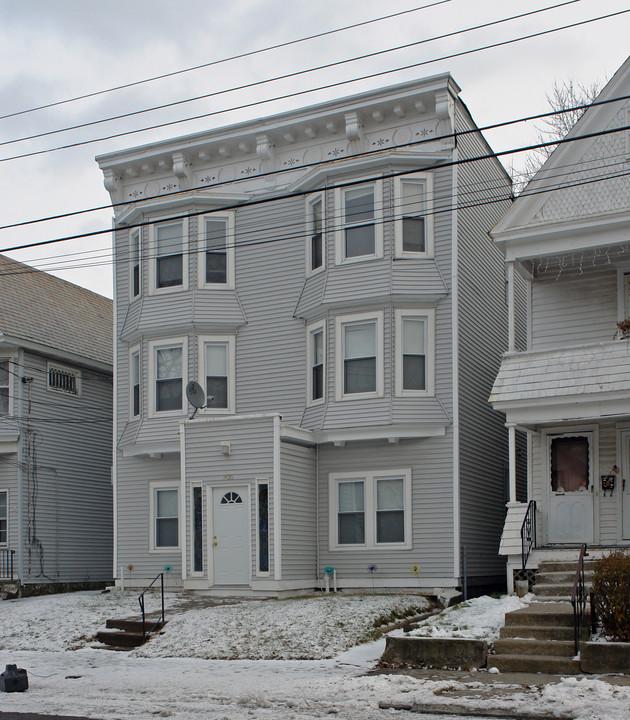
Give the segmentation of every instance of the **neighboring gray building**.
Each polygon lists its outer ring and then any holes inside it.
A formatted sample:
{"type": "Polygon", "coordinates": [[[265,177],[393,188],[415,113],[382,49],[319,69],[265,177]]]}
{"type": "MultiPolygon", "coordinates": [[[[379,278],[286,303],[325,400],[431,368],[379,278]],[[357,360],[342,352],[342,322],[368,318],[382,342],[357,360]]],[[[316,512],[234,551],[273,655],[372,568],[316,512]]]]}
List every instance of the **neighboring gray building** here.
{"type": "MultiPolygon", "coordinates": [[[[518,497],[514,478],[501,549],[508,560],[508,585],[523,572],[520,532],[528,509],[536,508],[536,544],[525,570],[535,569],[541,560],[577,560],[579,546],[586,542],[593,557],[610,548],[630,547],[630,330],[630,179],[626,170],[630,152],[630,61],[629,57],[567,136],[568,142],[559,145],[491,233],[505,254],[511,286],[526,278],[529,318],[526,346],[512,337],[490,398],[495,408],[504,413],[512,432],[528,433],[528,477],[526,498],[518,497]],[[625,331],[616,324],[626,320],[625,331]]],[[[517,465],[514,448],[511,466],[517,465]]]]}
{"type": "Polygon", "coordinates": [[[112,413],[112,301],[80,287],[0,255],[0,579],[13,578],[27,584],[103,582],[112,579],[112,489],[111,485],[112,413]]]}
{"type": "Polygon", "coordinates": [[[487,400],[508,337],[503,257],[486,234],[509,205],[510,180],[474,124],[450,75],[440,75],[261,119],[98,157],[115,210],[115,311],[116,372],[114,484],[117,580],[140,587],[167,566],[172,584],[215,593],[247,592],[277,594],[323,587],[326,568],[334,568],[339,587],[452,587],[461,585],[464,564],[471,584],[490,585],[504,580],[504,564],[497,553],[506,502],[507,430],[487,400]],[[194,379],[212,399],[193,419],[184,389],[194,379]]]}

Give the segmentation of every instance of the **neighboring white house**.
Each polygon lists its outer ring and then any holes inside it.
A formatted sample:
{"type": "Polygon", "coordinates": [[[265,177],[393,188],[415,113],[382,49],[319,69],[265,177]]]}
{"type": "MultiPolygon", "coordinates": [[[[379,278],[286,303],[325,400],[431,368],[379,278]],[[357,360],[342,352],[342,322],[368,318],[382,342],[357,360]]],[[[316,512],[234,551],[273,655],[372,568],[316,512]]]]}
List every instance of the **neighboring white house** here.
{"type": "MultiPolygon", "coordinates": [[[[537,548],[528,564],[535,568],[540,558],[585,543],[603,548],[630,546],[630,341],[616,323],[630,317],[630,101],[630,57],[604,88],[593,107],[589,108],[522,193],[491,234],[505,253],[510,280],[523,275],[529,286],[529,326],[526,352],[520,352],[512,337],[491,395],[492,405],[506,415],[507,426],[527,433],[529,453],[528,500],[537,501],[537,548]]],[[[508,556],[508,583],[521,565],[520,529],[527,505],[511,501],[501,551],[508,556]]]]}
{"type": "Polygon", "coordinates": [[[0,255],[0,580],[12,578],[26,584],[105,582],[112,579],[112,490],[111,485],[112,379],[112,300],[0,255]]]}
{"type": "Polygon", "coordinates": [[[507,344],[507,314],[503,257],[487,234],[510,203],[510,180],[472,121],[451,76],[439,75],[265,118],[98,157],[115,210],[115,543],[117,580],[140,587],[166,567],[172,584],[212,592],[296,593],[323,586],[333,567],[339,587],[460,587],[465,572],[470,585],[491,586],[504,582],[504,563],[497,553],[506,502],[507,436],[502,417],[486,401],[507,344]],[[193,415],[185,390],[194,379],[210,398],[209,406],[193,415]]]}

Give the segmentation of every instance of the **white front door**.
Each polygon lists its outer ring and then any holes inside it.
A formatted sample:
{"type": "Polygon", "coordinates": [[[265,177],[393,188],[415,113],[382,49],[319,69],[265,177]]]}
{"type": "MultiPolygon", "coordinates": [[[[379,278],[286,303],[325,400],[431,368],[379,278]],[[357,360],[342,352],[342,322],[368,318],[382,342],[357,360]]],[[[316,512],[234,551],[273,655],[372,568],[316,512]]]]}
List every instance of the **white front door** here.
{"type": "Polygon", "coordinates": [[[212,495],[212,530],[211,543],[213,566],[214,585],[250,585],[250,532],[248,490],[247,486],[235,486],[233,487],[208,488],[212,495]]]}
{"type": "Polygon", "coordinates": [[[594,532],[593,463],[592,455],[593,449],[592,436],[589,432],[548,436],[548,474],[549,490],[548,519],[547,537],[549,543],[593,543],[594,532]]]}
{"type": "Polygon", "coordinates": [[[624,433],[622,436],[622,469],[621,478],[617,477],[616,481],[619,485],[615,492],[621,498],[622,506],[622,541],[630,541],[630,433],[624,433]]]}

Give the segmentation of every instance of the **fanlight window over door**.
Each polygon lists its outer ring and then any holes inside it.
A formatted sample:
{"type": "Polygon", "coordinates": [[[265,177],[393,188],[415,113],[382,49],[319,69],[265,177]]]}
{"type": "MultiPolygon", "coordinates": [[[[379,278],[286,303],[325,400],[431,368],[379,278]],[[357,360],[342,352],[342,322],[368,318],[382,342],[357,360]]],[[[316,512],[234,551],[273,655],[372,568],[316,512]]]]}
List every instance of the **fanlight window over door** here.
{"type": "Polygon", "coordinates": [[[242,504],[243,501],[241,497],[238,493],[231,491],[225,493],[221,499],[220,504],[242,504]]]}

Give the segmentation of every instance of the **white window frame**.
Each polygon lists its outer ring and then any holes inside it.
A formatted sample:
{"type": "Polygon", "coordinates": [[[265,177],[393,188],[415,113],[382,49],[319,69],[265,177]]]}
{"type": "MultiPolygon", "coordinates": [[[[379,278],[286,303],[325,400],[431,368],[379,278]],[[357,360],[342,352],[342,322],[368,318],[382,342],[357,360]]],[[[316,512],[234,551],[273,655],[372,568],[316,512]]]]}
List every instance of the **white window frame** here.
{"type": "Polygon", "coordinates": [[[630,317],[630,265],[625,264],[617,269],[617,294],[618,298],[617,305],[618,305],[617,316],[618,322],[630,317]]]}
{"type": "Polygon", "coordinates": [[[79,369],[58,363],[47,361],[46,384],[47,391],[53,392],[59,395],[67,397],[82,397],[82,373],[79,369]],[[76,392],[75,393],[67,392],[62,389],[53,387],[50,384],[50,370],[56,370],[73,375],[74,375],[76,392]]]}
{"type": "Polygon", "coordinates": [[[235,286],[235,216],[234,212],[224,212],[218,213],[209,213],[200,217],[198,223],[198,287],[204,289],[233,289],[235,286]],[[206,220],[225,222],[226,228],[226,283],[210,283],[206,282],[206,259],[205,232],[206,220]]]}
{"type": "Polygon", "coordinates": [[[397,396],[420,397],[432,397],[435,393],[435,309],[396,309],[395,314],[395,392],[397,396]],[[403,388],[403,323],[405,319],[418,320],[423,320],[425,324],[425,362],[426,388],[422,390],[403,388]]]}
{"type": "Polygon", "coordinates": [[[186,414],[187,407],[186,402],[185,388],[188,381],[188,337],[179,337],[175,338],[153,340],[149,342],[149,373],[147,385],[149,389],[149,417],[179,417],[186,414]],[[157,350],[161,349],[181,347],[182,351],[182,407],[180,410],[163,411],[156,411],[157,350]]]}
{"type": "Polygon", "coordinates": [[[166,218],[152,218],[149,227],[149,242],[151,262],[150,265],[150,283],[149,294],[154,295],[170,294],[171,293],[184,291],[188,289],[189,275],[189,264],[188,260],[189,254],[189,222],[188,218],[184,218],[169,220],[166,218]],[[157,279],[158,275],[157,268],[158,264],[157,245],[157,226],[164,226],[177,223],[182,223],[182,244],[181,248],[182,260],[182,284],[174,286],[161,288],[157,288],[157,279]]]}
{"type": "Polygon", "coordinates": [[[205,395],[206,391],[206,382],[205,369],[206,361],[205,348],[207,344],[224,344],[227,348],[227,365],[228,371],[227,390],[228,408],[223,408],[209,407],[199,411],[203,413],[211,415],[219,415],[234,414],[236,410],[236,392],[235,388],[236,382],[235,339],[235,335],[204,335],[198,337],[198,368],[199,376],[198,381],[202,388],[205,395]]]}
{"type": "Polygon", "coordinates": [[[434,206],[433,195],[433,175],[429,172],[424,172],[394,177],[394,204],[393,211],[394,219],[395,253],[396,258],[432,258],[434,254],[434,234],[433,211],[434,206]],[[426,202],[424,218],[425,222],[425,251],[421,252],[403,250],[403,185],[406,183],[418,184],[424,188],[426,202]]]}
{"type": "Polygon", "coordinates": [[[368,261],[383,257],[383,185],[382,180],[367,182],[359,182],[349,186],[335,188],[335,223],[336,227],[335,238],[335,261],[337,265],[368,261]],[[374,207],[374,253],[347,258],[345,254],[345,193],[350,191],[369,186],[373,187],[374,207]]]}
{"type": "Polygon", "coordinates": [[[325,193],[321,192],[305,198],[305,223],[306,227],[305,232],[306,262],[306,277],[314,275],[324,270],[326,266],[326,212],[325,193]],[[321,234],[322,256],[322,262],[320,266],[316,268],[312,268],[312,238],[314,234],[313,222],[313,206],[321,201],[322,223],[321,234]]]}
{"type": "Polygon", "coordinates": [[[335,396],[337,401],[382,397],[384,393],[384,350],[383,311],[377,311],[337,316],[335,320],[335,345],[336,367],[335,396]],[[375,322],[376,361],[376,390],[362,393],[344,393],[344,365],[345,355],[344,328],[349,325],[365,323],[365,322],[375,322]]]}
{"type": "Polygon", "coordinates": [[[327,349],[326,324],[325,320],[321,320],[307,326],[307,397],[306,402],[308,406],[321,404],[326,401],[327,365],[328,354],[327,349]],[[314,347],[313,336],[321,331],[322,334],[323,358],[322,398],[313,399],[313,387],[314,347]]]}
{"type": "Polygon", "coordinates": [[[329,473],[329,550],[344,551],[371,550],[412,549],[412,468],[405,468],[381,471],[329,473]],[[404,543],[376,543],[377,507],[377,480],[398,479],[403,479],[404,517],[404,543]],[[364,481],[365,515],[365,542],[361,544],[338,544],[338,487],[340,482],[364,481]]]}
{"type": "Polygon", "coordinates": [[[271,564],[272,560],[271,545],[272,534],[270,529],[271,509],[271,484],[269,478],[256,478],[255,483],[255,513],[256,517],[255,540],[255,573],[256,577],[269,577],[271,574],[271,564]],[[259,516],[259,488],[262,484],[267,486],[268,500],[268,562],[269,570],[263,571],[259,570],[260,560],[260,539],[259,516]]]}
{"type": "Polygon", "coordinates": [[[129,257],[129,293],[130,301],[134,301],[142,296],[142,228],[134,228],[129,231],[128,249],[129,257]],[[138,293],[134,295],[134,276],[136,266],[138,269],[138,293]],[[135,245],[134,238],[137,238],[137,257],[135,257],[135,245]]]}
{"type": "Polygon", "coordinates": [[[10,356],[0,356],[0,361],[7,361],[7,385],[2,387],[6,387],[8,396],[7,413],[4,417],[12,416],[13,412],[13,391],[14,384],[12,380],[12,373],[11,366],[14,359],[10,356]]]}
{"type": "Polygon", "coordinates": [[[6,541],[2,542],[0,539],[0,547],[5,548],[9,546],[9,490],[5,488],[0,488],[0,495],[6,495],[6,514],[4,518],[5,522],[6,530],[6,541]]]}
{"type": "Polygon", "coordinates": [[[142,358],[139,344],[129,349],[129,416],[130,420],[134,420],[140,418],[142,414],[142,358]],[[138,360],[139,391],[138,406],[139,411],[138,414],[134,414],[134,381],[133,374],[134,356],[137,356],[138,360]]]}
{"type": "Polygon", "coordinates": [[[182,523],[181,519],[180,484],[174,481],[150,481],[149,486],[149,551],[152,553],[174,553],[181,549],[182,523]],[[178,542],[176,546],[156,546],[156,530],[157,490],[174,490],[177,492],[178,524],[178,542]]]}

